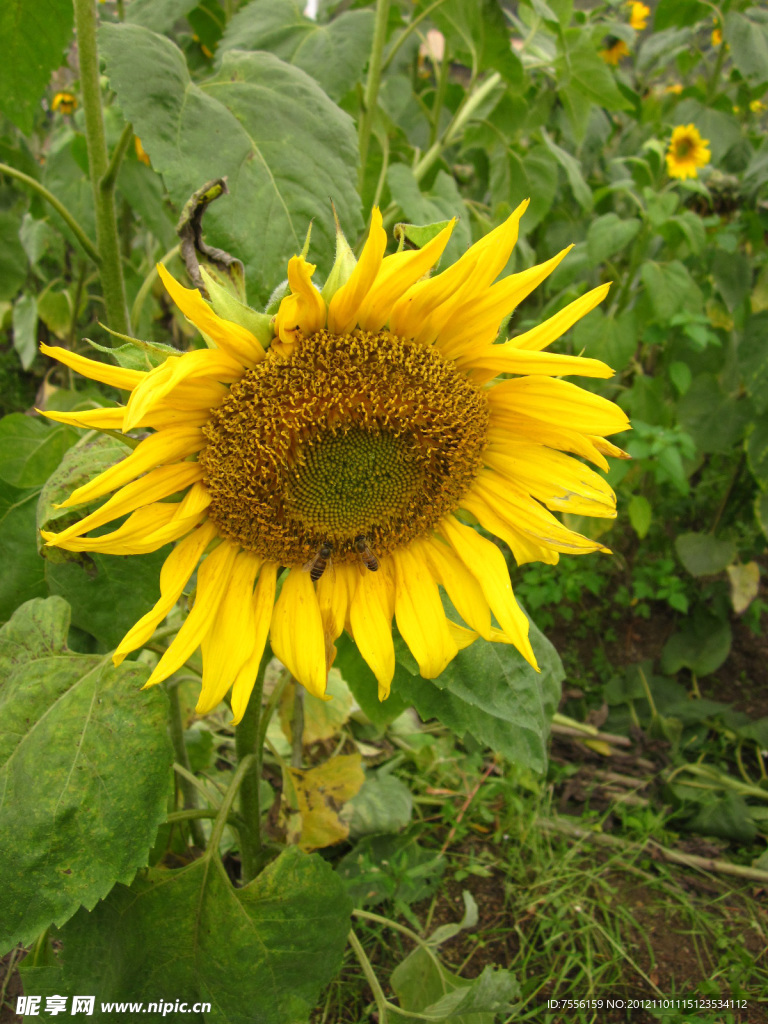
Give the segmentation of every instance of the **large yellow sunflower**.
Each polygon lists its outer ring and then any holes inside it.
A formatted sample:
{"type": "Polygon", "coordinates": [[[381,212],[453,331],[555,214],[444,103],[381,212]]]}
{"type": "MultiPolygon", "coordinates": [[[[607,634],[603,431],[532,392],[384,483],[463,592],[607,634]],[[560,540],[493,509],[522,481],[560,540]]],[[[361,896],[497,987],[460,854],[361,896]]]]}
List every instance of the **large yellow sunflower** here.
{"type": "Polygon", "coordinates": [[[477,524],[507,543],[518,563],[607,549],[565,527],[549,510],[614,518],[616,497],[603,479],[573,454],[608,469],[606,457],[624,454],[604,437],[629,427],[618,406],[559,377],[576,374],[607,379],[614,372],[600,361],[542,351],[606,297],[608,284],[589,291],[543,323],[506,342],[495,343],[501,321],[564,259],[567,249],[544,263],[494,282],[509,260],[527,202],[446,270],[429,277],[453,229],[453,221],[422,249],[385,256],[386,237],[377,208],[358,263],[341,236],[336,262],[322,293],[311,282],[315,267],[299,255],[288,262],[289,291],[273,320],[266,347],[246,328],[217,314],[197,290],[183,287],[159,266],[164,285],[185,316],[200,329],[211,347],[171,357],[148,373],[108,365],[46,345],[42,351],[87,376],[128,392],[126,406],[48,416],[80,427],[152,431],[125,459],[73,493],[64,505],[75,506],[114,492],[104,505],[59,534],[44,533],[47,544],[71,550],[121,554],[145,553],[176,542],[162,569],[159,601],[128,633],[113,655],[116,663],[146,643],[172,609],[198,567],[194,606],[146,685],[165,680],[202,646],[203,684],[197,709],[202,715],[216,706],[230,689],[235,722],[244,713],[268,634],[275,654],[311,693],[323,695],[335,641],[346,628],[378,680],[380,699],[387,696],[395,667],[392,616],[426,678],[435,677],[476,636],[513,644],[535,666],[526,618],[513,596],[507,564],[500,547],[473,527],[477,524]],[[438,588],[443,587],[465,625],[454,623],[446,615],[438,588]],[[128,513],[115,531],[95,538],[85,534],[128,513]]]}

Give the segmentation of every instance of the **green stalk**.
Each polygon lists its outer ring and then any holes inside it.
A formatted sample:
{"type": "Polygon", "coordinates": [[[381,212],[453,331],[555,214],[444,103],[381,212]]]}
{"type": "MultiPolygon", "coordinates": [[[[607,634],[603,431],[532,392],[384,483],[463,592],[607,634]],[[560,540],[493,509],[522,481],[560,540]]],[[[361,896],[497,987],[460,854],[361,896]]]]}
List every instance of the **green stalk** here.
{"type": "Polygon", "coordinates": [[[91,182],[94,198],[101,281],[108,323],[114,330],[129,333],[129,325],[120,253],[115,205],[114,188],[119,161],[128,143],[121,138],[111,165],[108,157],[101,102],[99,63],[96,34],[97,17],[95,0],[74,0],[74,6],[81,90],[85,120],[85,129],[91,182]]]}
{"type": "Polygon", "coordinates": [[[377,0],[375,25],[366,84],[363,101],[363,108],[359,128],[359,166],[358,189],[362,195],[368,152],[373,121],[381,79],[383,59],[383,51],[386,40],[389,8],[390,0],[377,0]]]}
{"type": "Polygon", "coordinates": [[[265,669],[270,659],[265,651],[245,714],[235,730],[235,742],[238,761],[242,764],[249,758],[249,769],[243,776],[240,788],[240,814],[246,826],[241,832],[241,875],[243,884],[250,882],[257,874],[261,866],[262,852],[260,813],[261,748],[259,744],[260,733],[259,729],[265,669]]]}
{"type": "MultiPolygon", "coordinates": [[[[173,685],[168,688],[170,707],[169,721],[171,737],[177,762],[191,775],[191,767],[185,743],[184,732],[178,689],[178,685],[173,685]]],[[[186,776],[179,774],[179,784],[184,800],[184,808],[193,811],[197,809],[197,796],[195,787],[186,776]]],[[[205,849],[205,836],[200,820],[190,817],[189,826],[194,845],[201,849],[205,849]]]]}
{"type": "Polygon", "coordinates": [[[86,253],[97,265],[101,265],[101,258],[98,250],[72,215],[56,197],[37,180],[11,166],[0,162],[0,172],[16,179],[30,187],[51,205],[67,224],[86,253]]]}

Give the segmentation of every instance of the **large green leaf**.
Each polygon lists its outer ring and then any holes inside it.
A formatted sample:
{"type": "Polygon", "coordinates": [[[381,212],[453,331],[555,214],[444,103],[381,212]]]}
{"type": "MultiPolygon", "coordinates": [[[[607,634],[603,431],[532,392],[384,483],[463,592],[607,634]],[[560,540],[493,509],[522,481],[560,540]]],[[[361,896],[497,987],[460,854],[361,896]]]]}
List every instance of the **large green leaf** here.
{"type": "Polygon", "coordinates": [[[509,45],[510,29],[498,0],[476,0],[470,4],[463,0],[447,0],[438,5],[422,2],[421,9],[429,8],[432,18],[446,37],[449,55],[468,59],[468,63],[476,72],[493,69],[499,72],[510,85],[519,87],[523,81],[522,63],[509,45]]]}
{"type": "Polygon", "coordinates": [[[641,271],[641,277],[658,322],[666,326],[674,314],[684,310],[692,312],[700,312],[702,305],[702,296],[699,288],[683,263],[677,260],[666,263],[658,263],[650,260],[643,264],[641,271]]]}
{"type": "Polygon", "coordinates": [[[219,859],[205,857],[180,870],[152,870],[129,888],[118,886],[92,913],[81,912],[59,933],[63,946],[60,976],[26,974],[25,989],[43,994],[95,993],[97,1008],[103,1000],[186,999],[188,1006],[205,1001],[213,1004],[210,1012],[184,1015],[185,1021],[225,1024],[288,1024],[305,1021],[324,987],[335,974],[341,962],[352,907],[340,879],[321,857],[289,848],[244,889],[234,889],[219,859]]]}
{"type": "Polygon", "coordinates": [[[131,0],[126,9],[126,20],[148,28],[159,33],[166,32],[172,29],[175,23],[198,5],[199,0],[131,0]]]}
{"type": "Polygon", "coordinates": [[[688,572],[695,576],[703,576],[719,573],[732,563],[736,555],[736,546],[731,540],[719,540],[709,534],[690,532],[678,536],[675,540],[675,546],[678,556],[688,572]]]}
{"type": "Polygon", "coordinates": [[[598,265],[618,253],[634,239],[641,227],[641,223],[639,219],[632,217],[619,218],[617,214],[610,212],[598,218],[591,223],[587,236],[587,250],[590,261],[593,265],[598,265]]]}
{"type": "Polygon", "coordinates": [[[726,659],[730,651],[732,636],[730,624],[726,619],[721,619],[705,610],[699,610],[695,615],[684,622],[680,631],[672,635],[665,645],[661,658],[662,671],[669,674],[675,674],[682,668],[687,667],[698,676],[704,676],[715,672],[726,659]]]}
{"type": "Polygon", "coordinates": [[[12,300],[25,281],[27,270],[27,257],[19,235],[22,222],[20,217],[11,211],[3,210],[0,214],[0,301],[12,300]]]}
{"type": "Polygon", "coordinates": [[[374,25],[374,10],[345,11],[326,25],[303,15],[303,5],[291,0],[252,0],[235,15],[227,26],[219,47],[220,52],[233,49],[268,51],[277,57],[300,68],[317,81],[332,99],[338,101],[359,81],[369,55],[374,25]]]}
{"type": "Polygon", "coordinates": [[[0,37],[3,42],[3,71],[0,77],[0,111],[24,133],[31,132],[42,95],[54,70],[61,64],[72,33],[73,9],[71,0],[39,0],[33,4],[25,0],[4,0],[0,5],[0,37]]]}
{"type": "Polygon", "coordinates": [[[549,720],[557,707],[564,671],[557,651],[532,622],[529,635],[541,670],[538,674],[512,645],[486,642],[480,638],[459,653],[436,680],[422,679],[410,654],[400,640],[396,646],[398,667],[408,671],[407,680],[402,672],[396,673],[392,693],[414,705],[422,719],[436,718],[459,736],[469,733],[476,739],[512,761],[540,772],[545,770],[547,762],[546,747],[549,720]]]}
{"type": "Polygon", "coordinates": [[[734,64],[753,87],[768,81],[768,25],[764,21],[759,21],[748,16],[750,12],[729,11],[725,17],[724,30],[724,39],[730,48],[734,64]]]}
{"type": "MultiPolygon", "coordinates": [[[[365,715],[378,728],[382,730],[397,718],[410,706],[411,702],[407,695],[407,688],[402,697],[392,691],[386,701],[379,701],[377,680],[360,654],[353,640],[345,632],[336,642],[337,654],[333,665],[339,670],[365,715]]],[[[406,683],[410,678],[409,674],[397,664],[395,675],[402,674],[406,683]]]]}
{"type": "Polygon", "coordinates": [[[62,424],[50,424],[44,420],[15,413],[0,419],[0,479],[21,488],[28,488],[42,485],[59,464],[65,453],[77,440],[78,432],[62,424]]]}
{"type": "Polygon", "coordinates": [[[112,87],[178,207],[208,180],[227,175],[231,194],[211,206],[205,220],[206,240],[234,254],[247,265],[250,301],[264,300],[285,276],[287,260],[302,249],[310,219],[314,224],[310,257],[329,270],[335,248],[335,233],[329,197],[333,199],[344,229],[353,237],[361,229],[360,202],[355,190],[357,151],[354,124],[306,73],[268,53],[224,52],[219,73],[197,85],[191,81],[182,52],[167,39],[135,24],[104,25],[99,36],[112,87]]]}
{"type": "Polygon", "coordinates": [[[716,377],[711,374],[703,373],[695,377],[687,392],[680,399],[678,405],[678,417],[681,425],[691,434],[699,451],[728,453],[743,436],[746,425],[750,422],[753,412],[748,401],[723,393],[716,377]]]}
{"type": "Polygon", "coordinates": [[[117,881],[129,882],[146,860],[160,822],[164,819],[172,758],[166,723],[166,697],[158,688],[144,694],[138,690],[149,674],[146,667],[129,662],[115,668],[106,657],[74,654],[66,648],[70,607],[60,598],[28,601],[0,631],[0,830],[4,838],[0,853],[0,946],[4,952],[18,941],[28,943],[51,923],[62,924],[82,905],[93,907],[117,881]]]}
{"type": "Polygon", "coordinates": [[[455,217],[459,218],[441,260],[442,266],[450,266],[469,248],[472,239],[464,202],[453,177],[440,169],[428,192],[422,192],[413,172],[406,164],[393,163],[388,169],[387,180],[393,199],[411,223],[422,225],[446,220],[455,217]]]}
{"type": "Polygon", "coordinates": [[[36,545],[36,507],[40,488],[22,489],[0,480],[0,558],[3,568],[0,578],[0,622],[9,619],[19,604],[33,598],[46,596],[48,592],[45,576],[45,563],[38,553],[36,545]]]}
{"type": "Polygon", "coordinates": [[[743,335],[737,350],[739,367],[744,380],[744,384],[756,411],[762,413],[768,410],[768,347],[765,340],[768,335],[768,311],[764,311],[750,317],[746,322],[743,335]]]}

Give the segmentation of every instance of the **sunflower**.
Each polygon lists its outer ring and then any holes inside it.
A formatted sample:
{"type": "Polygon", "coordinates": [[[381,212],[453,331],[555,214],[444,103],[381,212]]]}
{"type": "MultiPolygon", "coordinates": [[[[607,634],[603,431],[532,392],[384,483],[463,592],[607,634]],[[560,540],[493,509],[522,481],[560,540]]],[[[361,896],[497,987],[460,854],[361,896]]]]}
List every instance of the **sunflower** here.
{"type": "Polygon", "coordinates": [[[607,42],[607,47],[599,52],[599,55],[606,64],[617,66],[623,58],[629,56],[630,52],[628,46],[623,40],[610,37],[607,42]]]}
{"type": "Polygon", "coordinates": [[[670,177],[682,179],[697,177],[697,168],[702,167],[709,163],[711,159],[708,140],[702,139],[698,131],[692,123],[686,126],[677,126],[673,131],[666,156],[667,170],[670,177]]]}
{"type": "Polygon", "coordinates": [[[629,0],[628,6],[631,8],[630,17],[630,26],[636,31],[642,31],[646,28],[648,16],[650,15],[650,8],[637,0],[629,0]]]}
{"type": "Polygon", "coordinates": [[[72,413],[47,413],[52,419],[92,429],[151,431],[126,458],[74,492],[63,505],[75,506],[113,493],[103,506],[58,534],[44,533],[45,543],[74,551],[131,554],[149,552],[176,541],[161,570],[159,602],[128,632],[114,654],[115,664],[146,643],[173,608],[198,565],[194,605],[146,684],[153,685],[171,676],[201,646],[204,672],[198,714],[212,710],[230,690],[235,723],[244,713],[268,636],[275,654],[311,693],[323,696],[335,641],[346,628],[377,679],[380,699],[387,697],[395,666],[392,618],[426,678],[437,677],[460,650],[478,637],[512,644],[535,666],[526,617],[514,598],[505,556],[475,525],[506,542],[517,562],[558,562],[559,552],[582,553],[608,549],[564,526],[550,510],[614,518],[616,498],[604,479],[573,455],[608,469],[606,457],[624,454],[604,437],[628,428],[627,417],[616,405],[559,377],[576,374],[607,379],[614,372],[601,361],[542,351],[605,298],[609,285],[598,286],[515,339],[496,343],[500,322],[565,258],[568,248],[544,263],[497,280],[515,244],[526,203],[440,274],[428,276],[449,241],[453,221],[421,249],[385,255],[387,240],[377,208],[358,263],[340,233],[336,260],[322,293],[312,282],[315,267],[301,254],[288,261],[288,292],[260,339],[158,267],[168,293],[212,347],[171,356],[148,372],[106,365],[56,347],[41,350],[84,375],[129,393],[125,406],[72,413]],[[443,587],[464,625],[447,618],[438,588],[443,587]],[[127,514],[115,531],[92,538],[85,534],[127,514]]]}
{"type": "Polygon", "coordinates": [[[77,97],[73,93],[66,91],[58,92],[54,95],[51,105],[51,110],[66,116],[73,114],[78,105],[77,97]]]}

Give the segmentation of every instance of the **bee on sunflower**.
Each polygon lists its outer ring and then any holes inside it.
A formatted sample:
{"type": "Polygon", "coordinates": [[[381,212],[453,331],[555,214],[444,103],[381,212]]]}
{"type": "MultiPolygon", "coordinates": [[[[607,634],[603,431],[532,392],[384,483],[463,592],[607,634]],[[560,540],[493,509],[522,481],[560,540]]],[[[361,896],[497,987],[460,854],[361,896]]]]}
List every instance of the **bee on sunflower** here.
{"type": "Polygon", "coordinates": [[[628,418],[615,404],[560,378],[571,375],[607,378],[614,372],[599,360],[545,352],[546,348],[606,297],[608,284],[588,292],[539,325],[497,344],[500,322],[560,264],[568,248],[541,264],[497,280],[516,242],[524,201],[504,223],[470,247],[454,265],[430,276],[452,233],[452,221],[422,248],[385,255],[387,239],[377,208],[358,262],[338,231],[336,261],[322,291],[312,281],[316,267],[299,254],[288,262],[288,291],[272,320],[249,314],[250,330],[233,319],[232,306],[180,285],[161,265],[157,268],[172,299],[211,346],[170,357],[147,373],[103,364],[61,348],[43,346],[42,351],[78,372],[127,392],[126,405],[75,413],[47,413],[51,418],[78,426],[121,431],[151,430],[129,456],[74,492],[64,504],[73,507],[114,493],[101,507],[58,534],[44,533],[45,543],[69,550],[135,555],[176,543],[161,569],[159,601],[128,633],[114,653],[115,664],[145,644],[175,605],[197,568],[193,608],[145,685],[155,685],[175,673],[198,647],[202,647],[203,679],[197,713],[211,711],[230,690],[235,723],[244,714],[268,636],[275,654],[312,694],[323,696],[336,640],[346,628],[377,679],[380,699],[387,697],[395,666],[392,619],[427,679],[437,677],[460,650],[478,638],[512,644],[535,666],[526,617],[515,600],[503,551],[475,526],[505,541],[518,564],[607,548],[563,526],[552,511],[613,518],[616,498],[605,480],[575,455],[607,470],[607,457],[624,455],[606,436],[628,429],[628,418]],[[444,588],[464,624],[446,617],[439,589],[444,588]],[[127,514],[117,530],[94,537],[85,535],[127,514]]]}

